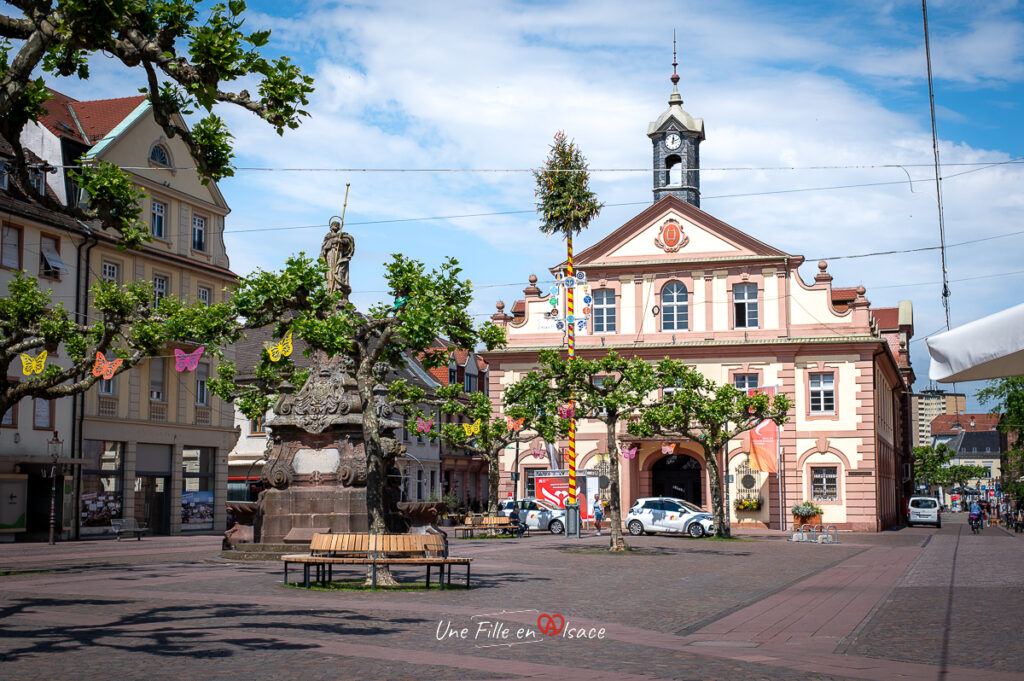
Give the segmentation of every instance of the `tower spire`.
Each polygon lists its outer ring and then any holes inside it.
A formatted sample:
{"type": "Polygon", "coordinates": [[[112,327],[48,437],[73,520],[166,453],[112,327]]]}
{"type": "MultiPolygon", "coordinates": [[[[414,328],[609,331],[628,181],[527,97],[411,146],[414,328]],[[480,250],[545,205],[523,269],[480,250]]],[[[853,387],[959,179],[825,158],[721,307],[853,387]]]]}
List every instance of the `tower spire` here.
{"type": "Polygon", "coordinates": [[[676,40],[676,32],[673,28],[673,73],[670,79],[673,85],[673,89],[668,101],[669,105],[677,105],[682,106],[683,102],[680,94],[679,94],[677,85],[679,81],[679,77],[677,71],[678,61],[677,63],[676,40]]]}

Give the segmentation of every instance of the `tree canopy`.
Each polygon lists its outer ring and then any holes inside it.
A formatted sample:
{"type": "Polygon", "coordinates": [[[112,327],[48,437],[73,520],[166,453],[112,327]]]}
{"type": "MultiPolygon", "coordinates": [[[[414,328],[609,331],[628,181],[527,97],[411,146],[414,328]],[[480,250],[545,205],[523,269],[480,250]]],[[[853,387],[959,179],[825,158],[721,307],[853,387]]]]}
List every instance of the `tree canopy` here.
{"type": "MultiPolygon", "coordinates": [[[[31,160],[20,142],[25,126],[45,115],[45,102],[52,96],[47,87],[61,77],[90,78],[90,59],[100,54],[117,60],[127,68],[137,70],[141,91],[147,94],[156,120],[169,138],[179,137],[187,144],[203,182],[233,175],[232,135],[222,118],[213,112],[217,104],[237,105],[267,122],[279,132],[298,127],[314,83],[286,56],[269,59],[260,53],[269,44],[270,30],[243,31],[246,4],[241,0],[230,0],[204,8],[196,0],[12,0],[6,4],[17,11],[0,16],[0,134],[15,148],[16,160],[14,171],[28,187],[31,160]],[[242,80],[253,81],[254,97],[248,89],[231,89],[242,80]],[[183,118],[199,113],[203,116],[187,127],[183,118]]],[[[151,238],[138,216],[140,194],[123,171],[109,163],[82,163],[73,176],[89,200],[87,207],[65,206],[42,195],[38,199],[49,208],[81,220],[99,220],[103,228],[114,231],[124,247],[135,247],[151,238]]]]}
{"type": "Polygon", "coordinates": [[[1024,377],[1009,377],[990,382],[988,386],[980,391],[977,396],[982,404],[993,404],[992,413],[1003,413],[999,428],[1007,437],[1008,451],[1004,453],[1002,464],[1002,479],[1003,491],[1010,494],[1018,502],[1024,501],[1024,424],[1024,377]]]}
{"type": "Polygon", "coordinates": [[[574,142],[568,140],[564,132],[559,131],[555,136],[545,163],[541,169],[534,171],[536,185],[535,196],[537,203],[537,211],[542,217],[541,231],[549,235],[555,234],[565,237],[574,236],[587,227],[591,221],[599,215],[602,206],[589,186],[589,176],[586,159],[574,142]]]}

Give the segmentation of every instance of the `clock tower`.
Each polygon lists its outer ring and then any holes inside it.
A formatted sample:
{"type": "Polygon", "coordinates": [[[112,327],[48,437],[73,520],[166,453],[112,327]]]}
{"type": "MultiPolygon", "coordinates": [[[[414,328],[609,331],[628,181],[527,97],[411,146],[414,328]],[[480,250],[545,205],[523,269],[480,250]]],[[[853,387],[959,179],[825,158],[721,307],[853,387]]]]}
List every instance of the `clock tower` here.
{"type": "Polygon", "coordinates": [[[650,123],[647,134],[653,145],[653,192],[655,202],[668,195],[673,195],[696,207],[700,208],[699,144],[705,138],[703,119],[695,119],[682,109],[683,101],[677,89],[679,78],[676,72],[675,44],[673,54],[673,73],[671,77],[673,89],[668,101],[669,107],[656,121],[650,123]]]}

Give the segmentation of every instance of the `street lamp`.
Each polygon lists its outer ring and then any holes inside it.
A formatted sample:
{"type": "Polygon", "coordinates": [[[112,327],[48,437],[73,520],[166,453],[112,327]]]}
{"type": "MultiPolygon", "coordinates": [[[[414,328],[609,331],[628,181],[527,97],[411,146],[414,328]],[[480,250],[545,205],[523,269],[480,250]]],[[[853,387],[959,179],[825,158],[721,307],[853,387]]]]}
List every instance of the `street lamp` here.
{"type": "Polygon", "coordinates": [[[63,448],[63,441],[58,438],[58,431],[54,430],[52,439],[47,442],[48,453],[52,461],[52,465],[50,473],[51,479],[50,520],[49,525],[49,545],[55,545],[55,510],[56,488],[56,474],[58,461],[62,454],[63,448]]]}

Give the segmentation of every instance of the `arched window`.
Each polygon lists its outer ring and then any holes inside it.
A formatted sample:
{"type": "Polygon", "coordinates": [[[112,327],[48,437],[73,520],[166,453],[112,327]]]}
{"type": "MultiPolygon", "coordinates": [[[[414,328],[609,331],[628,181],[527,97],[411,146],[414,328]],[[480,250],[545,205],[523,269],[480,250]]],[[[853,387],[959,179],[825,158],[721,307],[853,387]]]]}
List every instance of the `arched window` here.
{"type": "Polygon", "coordinates": [[[675,154],[666,158],[666,186],[682,186],[682,165],[681,158],[675,154]]]}
{"type": "Polygon", "coordinates": [[[151,161],[157,164],[168,167],[171,165],[169,155],[166,149],[160,145],[154,145],[151,150],[149,158],[151,161]]]}
{"type": "Polygon", "coordinates": [[[682,282],[671,281],[662,289],[661,300],[662,331],[688,330],[689,326],[688,309],[688,292],[686,287],[682,282]]]}

